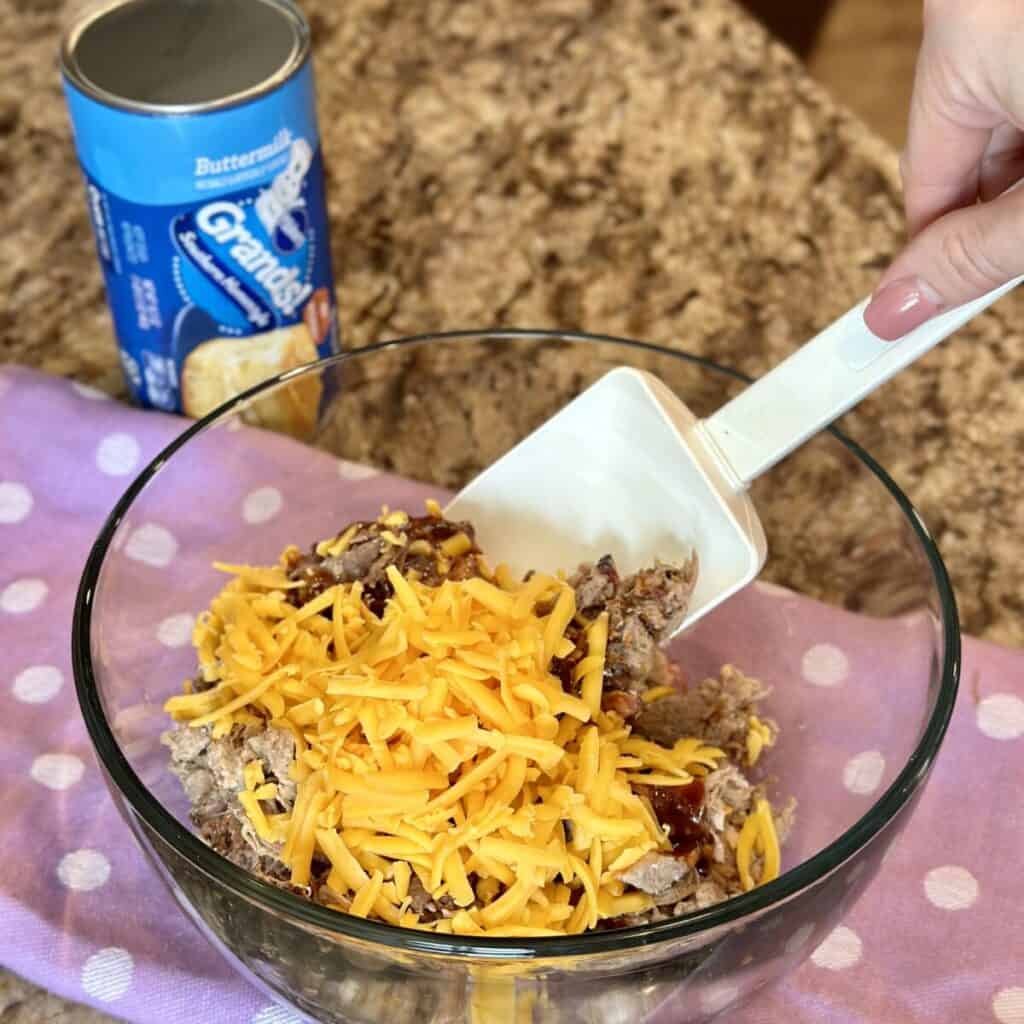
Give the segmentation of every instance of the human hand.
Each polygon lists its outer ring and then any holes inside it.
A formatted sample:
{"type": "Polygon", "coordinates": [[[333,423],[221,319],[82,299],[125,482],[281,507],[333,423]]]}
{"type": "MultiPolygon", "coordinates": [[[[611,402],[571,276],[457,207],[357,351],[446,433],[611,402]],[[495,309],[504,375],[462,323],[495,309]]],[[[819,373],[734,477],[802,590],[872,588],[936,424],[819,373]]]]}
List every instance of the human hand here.
{"type": "Polygon", "coordinates": [[[1008,190],[1024,176],[1024,0],[925,0],[925,32],[917,64],[906,146],[901,163],[909,241],[881,279],[863,318],[877,336],[893,341],[945,309],[956,307],[1024,273],[1024,189],[1008,190]]]}

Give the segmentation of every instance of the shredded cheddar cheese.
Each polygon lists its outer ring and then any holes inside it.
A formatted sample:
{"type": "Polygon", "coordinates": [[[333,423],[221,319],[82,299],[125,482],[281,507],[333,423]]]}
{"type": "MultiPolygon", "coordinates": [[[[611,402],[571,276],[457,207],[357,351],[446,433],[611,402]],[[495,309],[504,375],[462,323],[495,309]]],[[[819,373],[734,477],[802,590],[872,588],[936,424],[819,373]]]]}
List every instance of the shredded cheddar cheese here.
{"type": "Polygon", "coordinates": [[[677,689],[673,686],[667,684],[658,686],[651,687],[641,694],[641,699],[643,703],[648,704],[653,703],[678,693],[677,689]]]}
{"type": "Polygon", "coordinates": [[[772,745],[774,741],[774,735],[771,728],[767,724],[760,721],[757,717],[752,715],[749,720],[746,742],[746,758],[748,766],[753,766],[758,760],[763,750],[772,745]]]}
{"type": "Polygon", "coordinates": [[[741,829],[736,848],[737,867],[743,887],[748,891],[757,885],[766,883],[778,877],[780,869],[780,849],[770,805],[767,800],[761,798],[756,801],[754,809],[748,816],[741,829]],[[761,856],[761,876],[755,881],[752,872],[755,855],[761,856]]]}
{"type": "MultiPolygon", "coordinates": [[[[643,912],[651,897],[624,890],[617,873],[652,851],[671,851],[668,836],[633,785],[678,786],[714,769],[725,754],[695,739],[682,739],[669,749],[631,735],[620,716],[600,707],[609,621],[605,612],[586,625],[587,652],[575,669],[580,696],[565,692],[550,662],[573,651],[565,631],[577,615],[573,589],[563,578],[540,574],[517,583],[503,566],[491,576],[429,586],[391,566],[386,572],[393,594],[379,619],[363,604],[361,583],[334,585],[298,609],[288,602],[287,553],[276,568],[216,564],[232,577],[195,626],[194,639],[202,677],[212,688],[171,698],[165,708],[177,720],[224,735],[236,724],[283,728],[295,739],[295,802],[286,814],[268,814],[260,803],[277,795],[258,761],[246,765],[240,801],[257,836],[276,844],[296,886],[309,885],[314,854],[331,864],[327,885],[339,910],[408,927],[459,934],[525,936],[582,932],[605,918],[643,912]],[[409,886],[415,876],[435,900],[448,895],[458,909],[451,917],[422,923],[410,908],[409,886]]],[[[760,857],[762,882],[778,873],[778,844],[767,802],[761,800],[737,839],[737,862],[745,889],[753,886],[752,863],[760,857]]],[[[467,534],[458,532],[442,545],[452,558],[472,548],[467,534]]],[[[352,530],[317,546],[325,554],[341,554],[353,536],[352,530]]],[[[380,523],[398,529],[406,514],[385,512],[380,523]]]]}

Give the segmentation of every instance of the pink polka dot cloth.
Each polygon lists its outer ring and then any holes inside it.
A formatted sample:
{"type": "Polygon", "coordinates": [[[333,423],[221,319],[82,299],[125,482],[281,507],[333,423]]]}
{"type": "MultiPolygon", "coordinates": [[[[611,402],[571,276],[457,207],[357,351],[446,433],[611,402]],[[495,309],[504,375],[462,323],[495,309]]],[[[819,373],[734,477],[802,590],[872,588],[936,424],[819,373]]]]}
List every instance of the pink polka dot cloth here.
{"type": "MultiPolygon", "coordinates": [[[[181,419],[129,409],[86,387],[12,367],[0,367],[0,765],[5,799],[0,847],[0,964],[67,998],[83,1001],[129,1021],[289,1024],[297,1018],[245,982],[202,941],[147,866],[106,792],[75,701],[69,649],[73,602],[83,563],[103,520],[134,475],[184,427],[181,419]]],[[[781,983],[722,1015],[733,1024],[779,1022],[1024,1024],[1024,800],[1024,654],[969,639],[964,644],[961,694],[942,753],[908,828],[892,846],[876,879],[837,927],[818,929],[812,923],[781,939],[788,951],[811,955],[781,983]]],[[[879,621],[830,608],[776,587],[755,584],[683,639],[677,655],[691,678],[729,660],[777,687],[769,708],[784,732],[771,766],[782,792],[797,795],[801,809],[787,855],[791,864],[833,837],[830,822],[838,813],[853,821],[867,810],[903,767],[900,744],[863,743],[898,718],[905,695],[921,692],[921,650],[934,642],[927,615],[879,621]]],[[[222,442],[247,446],[245,488],[226,505],[222,479],[204,480],[207,502],[192,518],[176,509],[172,525],[153,520],[134,523],[120,552],[152,584],[139,599],[161,602],[144,640],[156,657],[178,660],[167,678],[167,696],[179,687],[197,607],[183,601],[180,581],[209,563],[202,532],[211,508],[223,512],[243,551],[273,561],[285,539],[305,544],[316,538],[299,531],[303,513],[289,504],[288,474],[308,471],[308,459],[324,459],[323,495],[303,494],[303,505],[326,504],[337,527],[391,496],[393,507],[419,500],[429,491],[246,429],[222,434],[222,442]]]]}

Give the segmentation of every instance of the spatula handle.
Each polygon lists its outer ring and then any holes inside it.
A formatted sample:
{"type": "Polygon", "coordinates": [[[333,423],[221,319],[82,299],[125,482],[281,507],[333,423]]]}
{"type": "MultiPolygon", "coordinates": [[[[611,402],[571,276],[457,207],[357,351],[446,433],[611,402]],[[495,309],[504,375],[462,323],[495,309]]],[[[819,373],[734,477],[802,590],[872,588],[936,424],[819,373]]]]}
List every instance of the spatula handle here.
{"type": "Polygon", "coordinates": [[[862,316],[869,300],[863,300],[701,424],[733,471],[738,483],[744,487],[900,371],[1024,280],[1021,276],[981,297],[935,317],[895,342],[879,340],[867,327],[862,316]]]}

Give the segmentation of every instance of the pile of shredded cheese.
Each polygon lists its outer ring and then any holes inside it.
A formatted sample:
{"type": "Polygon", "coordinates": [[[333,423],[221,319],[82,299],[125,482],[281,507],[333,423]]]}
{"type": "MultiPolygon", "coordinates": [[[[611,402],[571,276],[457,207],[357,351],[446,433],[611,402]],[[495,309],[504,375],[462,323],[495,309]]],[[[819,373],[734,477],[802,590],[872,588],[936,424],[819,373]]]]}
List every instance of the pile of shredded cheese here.
{"type": "MultiPolygon", "coordinates": [[[[394,594],[379,619],[363,604],[361,583],[335,585],[298,609],[288,602],[287,551],[276,568],[217,565],[233,577],[197,624],[194,637],[203,678],[213,687],[172,698],[165,707],[175,719],[222,737],[236,725],[284,728],[296,739],[296,799],[289,813],[266,813],[261,803],[278,794],[257,760],[246,765],[240,802],[260,839],[277,844],[295,886],[309,885],[316,851],[332,865],[327,882],[336,909],[409,927],[467,935],[538,936],[583,932],[603,919],[644,912],[653,904],[646,893],[628,890],[616,875],[650,851],[671,852],[669,840],[637,785],[680,786],[714,769],[725,754],[697,739],[680,739],[670,750],[632,735],[619,716],[600,710],[608,614],[585,624],[588,649],[575,671],[581,696],[565,693],[549,664],[574,649],[564,633],[577,614],[573,590],[564,579],[538,574],[519,584],[507,572],[431,587],[387,569],[394,594]],[[449,917],[422,923],[410,906],[409,887],[413,873],[435,900],[447,895],[458,908],[449,917]]],[[[750,889],[759,857],[761,883],[778,874],[778,846],[769,805],[762,799],[742,829],[735,851],[743,885],[750,889]]]]}

